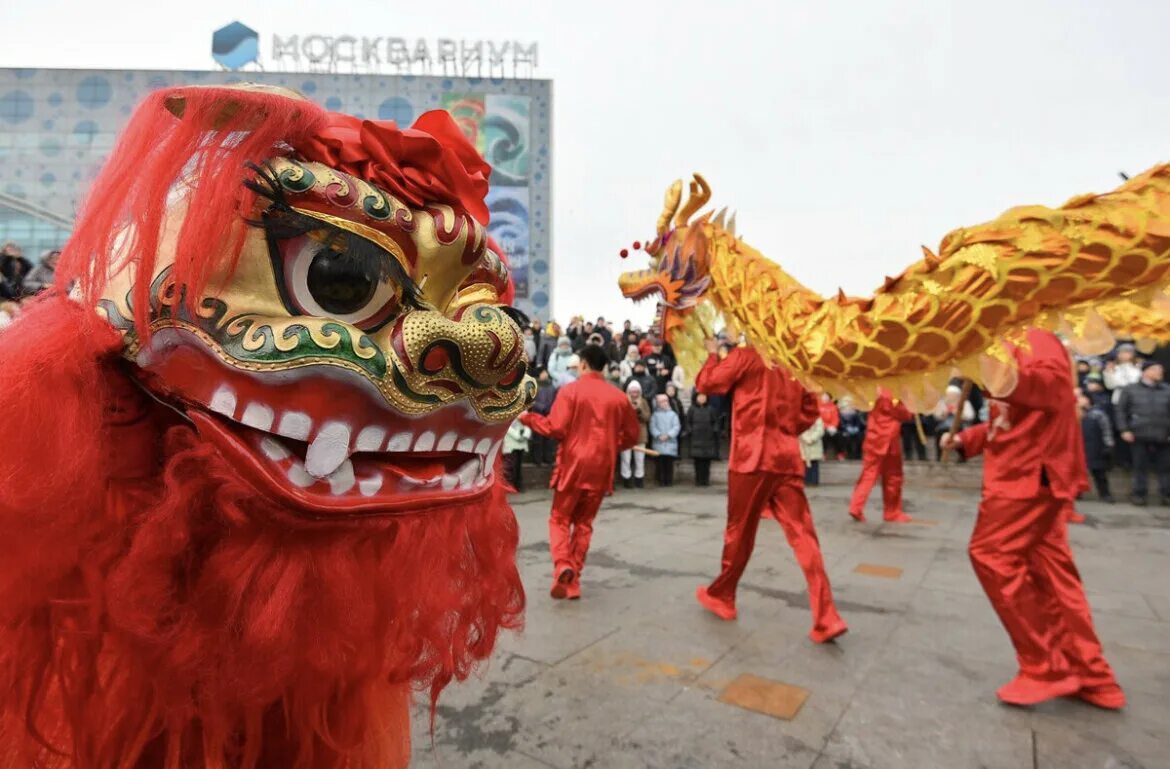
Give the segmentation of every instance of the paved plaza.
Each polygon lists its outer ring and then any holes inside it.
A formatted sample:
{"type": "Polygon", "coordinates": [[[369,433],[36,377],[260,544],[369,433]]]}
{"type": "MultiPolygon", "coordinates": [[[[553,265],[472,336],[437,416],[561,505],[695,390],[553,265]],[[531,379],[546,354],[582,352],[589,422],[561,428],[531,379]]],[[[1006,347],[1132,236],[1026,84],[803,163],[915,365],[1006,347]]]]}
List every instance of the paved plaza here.
{"type": "Polygon", "coordinates": [[[724,623],[698,608],[693,591],[719,568],[726,487],[619,490],[601,508],[578,602],[555,602],[547,595],[550,578],[547,525],[550,491],[531,491],[512,497],[521,528],[519,563],[528,594],[527,626],[523,634],[506,636],[482,676],[449,688],[441,698],[432,741],[424,706],[416,713],[413,767],[432,769],[595,769],[759,767],[769,769],[1163,769],[1170,767],[1170,509],[1082,503],[1088,524],[1072,527],[1071,538],[1105,650],[1130,700],[1126,711],[1112,714],[1069,699],[1026,710],[998,705],[993,691],[1015,673],[1013,650],[973,575],[965,550],[978,499],[978,467],[908,467],[907,510],[920,519],[916,524],[881,525],[879,493],[874,492],[866,525],[849,520],[845,505],[857,465],[826,467],[824,485],[808,491],[837,603],[851,631],[835,644],[816,646],[806,638],[810,620],[804,582],[778,524],[765,520],[738,596],[739,620],[724,623]]]}

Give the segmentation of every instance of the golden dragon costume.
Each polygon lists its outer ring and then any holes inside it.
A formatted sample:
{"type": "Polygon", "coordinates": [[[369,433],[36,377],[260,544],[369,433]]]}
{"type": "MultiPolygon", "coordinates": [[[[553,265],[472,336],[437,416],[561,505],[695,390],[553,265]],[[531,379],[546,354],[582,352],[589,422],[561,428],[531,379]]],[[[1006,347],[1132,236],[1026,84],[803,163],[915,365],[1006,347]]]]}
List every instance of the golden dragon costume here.
{"type": "Polygon", "coordinates": [[[735,217],[709,212],[690,220],[710,200],[710,187],[695,173],[687,201],[680,206],[683,186],[678,180],[668,189],[656,236],[644,246],[653,263],[650,269],[622,274],[618,282],[625,297],[637,299],[658,295],[657,329],[673,347],[686,372],[697,372],[703,359],[702,338],[712,335],[720,314],[730,328],[740,330],[767,359],[786,368],[808,385],[872,402],[880,385],[912,404],[931,403],[954,370],[978,380],[982,360],[1012,361],[1002,342],[1020,342],[1026,328],[1037,326],[1059,331],[1085,353],[1109,347],[1117,335],[1150,341],[1170,338],[1170,298],[1164,290],[1170,277],[1170,164],[1132,178],[1111,194],[1078,196],[1056,209],[1039,206],[1015,207],[991,222],[950,232],[935,253],[923,247],[924,258],[885,282],[870,298],[820,297],[735,235],[735,217]]]}

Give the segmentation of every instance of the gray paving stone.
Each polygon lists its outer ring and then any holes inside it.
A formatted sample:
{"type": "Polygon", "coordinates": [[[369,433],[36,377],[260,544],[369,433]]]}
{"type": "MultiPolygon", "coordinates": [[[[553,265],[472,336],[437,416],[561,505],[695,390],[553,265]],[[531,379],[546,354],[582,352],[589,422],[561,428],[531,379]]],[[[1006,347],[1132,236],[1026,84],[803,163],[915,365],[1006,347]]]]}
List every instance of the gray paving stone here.
{"type": "MultiPolygon", "coordinates": [[[[739,588],[737,622],[722,622],[698,607],[694,589],[718,571],[724,525],[725,487],[621,490],[601,508],[579,603],[551,600],[547,524],[551,493],[538,489],[512,498],[521,529],[520,569],[529,597],[526,632],[505,637],[487,670],[465,684],[452,687],[441,697],[432,748],[426,705],[415,708],[414,767],[429,769],[592,769],[766,767],[828,769],[1170,769],[1170,520],[1158,510],[1084,503],[1089,522],[1069,532],[1105,648],[1131,701],[1123,713],[1105,712],[1071,699],[1029,709],[1002,707],[993,692],[1015,672],[1013,649],[969,565],[966,549],[978,502],[978,467],[908,467],[907,501],[917,515],[939,522],[933,526],[855,524],[844,512],[857,465],[833,463],[810,498],[836,601],[851,631],[833,644],[818,646],[807,639],[810,617],[805,582],[778,524],[762,520],[755,555],[739,588]],[[810,696],[793,721],[781,721],[717,701],[721,689],[743,672],[807,688],[810,696]],[[877,579],[852,572],[859,562],[902,567],[899,580],[877,579]]],[[[870,517],[881,515],[874,498],[870,517]]]]}
{"type": "Polygon", "coordinates": [[[722,703],[702,691],[688,691],[679,696],[669,707],[652,715],[630,733],[619,740],[612,751],[599,757],[595,766],[617,769],[644,767],[648,769],[711,769],[715,767],[742,767],[746,769],[807,769],[820,753],[820,741],[811,745],[793,734],[789,723],[722,703]]]}

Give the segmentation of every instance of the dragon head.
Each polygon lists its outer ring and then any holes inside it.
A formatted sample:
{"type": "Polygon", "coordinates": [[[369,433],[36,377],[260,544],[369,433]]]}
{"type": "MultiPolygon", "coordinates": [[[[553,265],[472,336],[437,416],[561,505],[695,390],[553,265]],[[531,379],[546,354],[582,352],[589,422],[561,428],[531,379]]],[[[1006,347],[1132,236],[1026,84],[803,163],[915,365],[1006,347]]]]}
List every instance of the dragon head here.
{"type": "MultiPolygon", "coordinates": [[[[652,296],[657,296],[657,312],[652,329],[667,342],[671,343],[703,301],[710,285],[710,247],[712,239],[726,232],[734,233],[734,216],[729,227],[724,228],[724,212],[712,219],[710,212],[691,222],[691,217],[710,199],[710,188],[701,175],[695,174],[689,186],[689,199],[681,206],[682,181],[676,181],[667,189],[663,210],[657,222],[656,236],[644,245],[651,260],[649,269],[621,273],[619,286],[624,296],[637,302],[652,296]]],[[[635,251],[642,247],[640,243],[634,242],[635,251]]],[[[622,257],[628,256],[628,251],[622,250],[622,257]]]]}

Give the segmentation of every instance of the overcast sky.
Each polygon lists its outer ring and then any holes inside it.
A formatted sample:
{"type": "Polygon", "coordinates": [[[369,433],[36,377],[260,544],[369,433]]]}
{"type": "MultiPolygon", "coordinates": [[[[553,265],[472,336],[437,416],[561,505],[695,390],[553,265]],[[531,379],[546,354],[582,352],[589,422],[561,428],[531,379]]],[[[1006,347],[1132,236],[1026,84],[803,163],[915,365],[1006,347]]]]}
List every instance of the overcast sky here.
{"type": "Polygon", "coordinates": [[[1112,189],[1121,170],[1133,173],[1170,158],[1170,3],[1153,0],[924,0],[643,2],[639,0],[496,2],[449,0],[440,3],[205,0],[195,3],[120,1],[111,3],[11,0],[0,7],[0,66],[159,68],[210,68],[211,30],[237,19],[262,32],[263,53],[272,32],[527,40],[540,43],[540,76],[554,80],[554,305],[561,320],[576,312],[646,321],[652,310],[626,304],[615,287],[616,275],[639,260],[619,260],[620,248],[651,233],[666,184],[697,169],[712,183],[714,205],[735,207],[742,236],[814,289],[866,294],[955,227],[979,223],[1018,203],[1058,204],[1077,193],[1112,189]]]}

